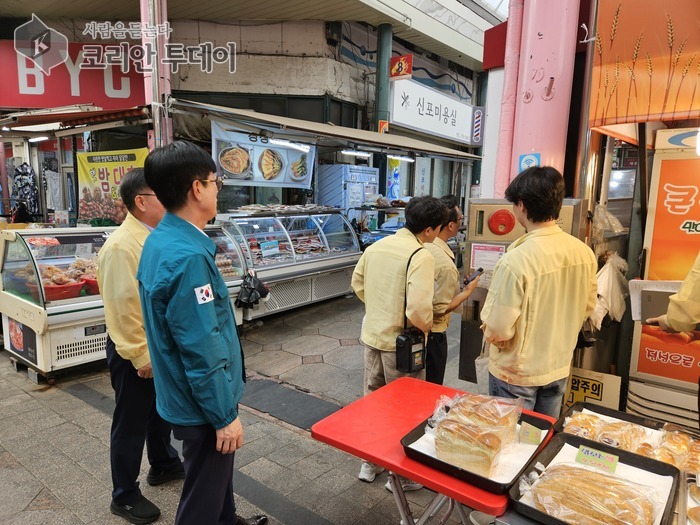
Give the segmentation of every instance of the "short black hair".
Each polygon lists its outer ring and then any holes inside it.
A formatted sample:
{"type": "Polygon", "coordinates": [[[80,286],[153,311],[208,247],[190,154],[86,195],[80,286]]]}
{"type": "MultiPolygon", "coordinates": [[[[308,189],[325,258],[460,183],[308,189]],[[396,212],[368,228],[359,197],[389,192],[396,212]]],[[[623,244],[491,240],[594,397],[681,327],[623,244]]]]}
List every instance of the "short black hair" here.
{"type": "Polygon", "coordinates": [[[440,202],[448,209],[448,214],[446,220],[443,222],[442,227],[447,227],[450,222],[457,222],[459,214],[457,210],[459,201],[455,195],[450,194],[440,197],[440,202]]]}
{"type": "Polygon", "coordinates": [[[415,197],[410,200],[406,206],[405,210],[406,222],[406,228],[414,234],[420,233],[429,227],[436,229],[438,226],[442,225],[448,213],[446,207],[436,197],[428,196],[415,197]]]}
{"type": "Polygon", "coordinates": [[[531,221],[537,223],[559,218],[565,191],[565,182],[560,172],[551,166],[536,166],[527,169],[520,173],[512,180],[505,192],[505,196],[508,201],[514,204],[522,202],[527,211],[527,218],[531,221]]]}
{"type": "Polygon", "coordinates": [[[152,150],[147,157],[144,167],[146,181],[168,212],[175,211],[183,207],[186,202],[188,192],[194,180],[207,178],[209,174],[216,172],[216,165],[210,154],[200,147],[188,141],[180,140],[152,150]]]}
{"type": "Polygon", "coordinates": [[[144,168],[134,168],[126,174],[121,181],[119,191],[120,197],[129,212],[132,212],[135,205],[135,197],[140,194],[150,189],[145,177],[144,168]]]}

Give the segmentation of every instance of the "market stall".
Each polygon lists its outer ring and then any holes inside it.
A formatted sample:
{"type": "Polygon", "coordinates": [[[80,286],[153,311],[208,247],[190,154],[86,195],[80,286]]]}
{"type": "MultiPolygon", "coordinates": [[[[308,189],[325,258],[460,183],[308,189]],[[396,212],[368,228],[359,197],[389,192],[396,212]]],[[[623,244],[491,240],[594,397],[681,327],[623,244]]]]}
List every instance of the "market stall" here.
{"type": "MultiPolygon", "coordinates": [[[[5,348],[14,358],[33,371],[51,380],[58,371],[104,359],[107,333],[103,305],[96,280],[97,254],[114,228],[57,228],[50,229],[3,230],[0,234],[0,273],[2,284],[0,303],[5,348]]],[[[237,296],[246,267],[242,254],[233,239],[220,227],[208,227],[204,232],[217,244],[216,263],[227,284],[232,300],[237,296]]],[[[242,322],[242,313],[235,308],[237,321],[242,322]]]]}
{"type": "Polygon", "coordinates": [[[361,254],[359,243],[351,225],[338,209],[311,205],[306,207],[284,206],[258,206],[252,205],[224,214],[219,214],[216,219],[236,242],[244,255],[246,266],[256,271],[257,277],[267,285],[270,290],[269,299],[252,308],[243,310],[244,319],[251,320],[262,316],[351,292],[350,283],[353,269],[361,254]]]}
{"type": "Polygon", "coordinates": [[[695,515],[698,509],[695,475],[700,459],[700,443],[695,436],[682,432],[676,427],[587,403],[577,403],[556,422],[549,417],[522,409],[517,424],[501,407],[514,401],[477,395],[411,378],[401,378],[338,411],[312,426],[312,436],[316,439],[387,469],[402,522],[424,524],[442,511],[441,524],[456,510],[461,524],[472,523],[462,505],[498,517],[493,523],[513,525],[543,523],[560,525],[567,523],[641,523],[659,525],[686,522],[686,516],[695,515]],[[396,475],[406,477],[438,493],[420,517],[415,518],[396,475]],[[447,430],[456,422],[473,428],[468,432],[440,434],[439,404],[452,402],[452,408],[441,418],[449,423],[447,430]],[[508,429],[515,433],[511,446],[498,449],[498,439],[508,429]],[[516,447],[530,446],[530,452],[513,454],[513,461],[505,459],[516,447]],[[487,473],[479,470],[488,455],[493,465],[487,473]],[[429,427],[438,429],[430,446],[429,427]],[[458,465],[467,455],[473,459],[458,465]],[[440,439],[446,443],[441,453],[440,439]],[[493,402],[501,409],[493,411],[493,402]],[[498,479],[509,472],[504,481],[498,479]]]}

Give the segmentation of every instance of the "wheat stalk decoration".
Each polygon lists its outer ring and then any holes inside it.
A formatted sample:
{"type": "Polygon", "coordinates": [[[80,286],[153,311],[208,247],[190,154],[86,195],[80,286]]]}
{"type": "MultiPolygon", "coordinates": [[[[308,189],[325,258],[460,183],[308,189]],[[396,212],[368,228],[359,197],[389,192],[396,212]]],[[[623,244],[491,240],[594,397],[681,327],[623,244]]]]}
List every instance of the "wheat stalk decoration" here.
{"type": "Polygon", "coordinates": [[[664,95],[664,99],[662,107],[662,113],[664,113],[666,108],[667,103],[674,71],[682,54],[687,38],[683,40],[675,54],[674,55],[673,48],[675,40],[675,35],[673,22],[669,14],[666,12],[667,26],[667,42],[669,49],[669,67],[666,90],[664,95]]]}
{"type": "Polygon", "coordinates": [[[610,47],[612,50],[612,47],[617,30],[619,19],[622,4],[619,3],[612,21],[611,27],[610,38],[610,47]]]}
{"type": "Polygon", "coordinates": [[[675,114],[676,108],[678,102],[678,98],[680,93],[683,82],[689,71],[691,66],[695,59],[696,54],[693,54],[686,62],[683,69],[681,73],[681,79],[678,86],[672,114],[675,114]]]}
{"type": "Polygon", "coordinates": [[[631,65],[626,64],[630,77],[630,82],[628,88],[628,93],[626,111],[626,116],[629,115],[629,105],[631,97],[631,93],[633,86],[634,88],[635,102],[637,103],[638,99],[638,95],[636,85],[635,65],[638,58],[642,40],[643,38],[643,32],[641,32],[635,43],[632,54],[631,65]]]}
{"type": "Polygon", "coordinates": [[[646,62],[647,72],[649,79],[649,91],[648,104],[647,117],[647,121],[649,120],[651,99],[652,99],[652,87],[653,67],[653,63],[649,52],[645,52],[646,58],[646,62]]]}
{"type": "Polygon", "coordinates": [[[597,118],[597,114],[598,106],[601,96],[601,84],[603,72],[602,54],[603,50],[601,37],[598,31],[596,31],[595,36],[595,49],[599,59],[600,64],[599,67],[599,81],[596,100],[596,104],[594,112],[594,119],[597,118]]]}
{"type": "Polygon", "coordinates": [[[700,58],[697,63],[696,70],[697,68],[696,77],[696,82],[694,83],[693,90],[691,97],[688,113],[688,118],[690,118],[691,112],[693,107],[695,95],[697,87],[700,82],[700,58]]]}

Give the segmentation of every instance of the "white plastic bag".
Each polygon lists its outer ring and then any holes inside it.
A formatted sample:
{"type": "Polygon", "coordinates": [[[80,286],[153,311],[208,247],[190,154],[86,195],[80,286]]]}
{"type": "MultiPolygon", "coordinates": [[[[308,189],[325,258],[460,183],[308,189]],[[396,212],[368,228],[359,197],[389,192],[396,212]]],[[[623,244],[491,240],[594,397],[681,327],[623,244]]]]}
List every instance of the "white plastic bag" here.
{"type": "Polygon", "coordinates": [[[626,307],[625,299],[629,294],[629,286],[625,276],[628,266],[625,260],[615,253],[609,255],[605,264],[597,274],[598,296],[598,303],[594,312],[590,317],[591,322],[597,329],[601,329],[601,323],[607,312],[612,320],[620,321],[625,313],[626,307]]]}
{"type": "Polygon", "coordinates": [[[489,373],[488,369],[489,357],[489,351],[490,343],[486,342],[485,338],[484,338],[480,355],[475,360],[475,365],[477,381],[477,393],[484,395],[489,395],[489,373]]]}

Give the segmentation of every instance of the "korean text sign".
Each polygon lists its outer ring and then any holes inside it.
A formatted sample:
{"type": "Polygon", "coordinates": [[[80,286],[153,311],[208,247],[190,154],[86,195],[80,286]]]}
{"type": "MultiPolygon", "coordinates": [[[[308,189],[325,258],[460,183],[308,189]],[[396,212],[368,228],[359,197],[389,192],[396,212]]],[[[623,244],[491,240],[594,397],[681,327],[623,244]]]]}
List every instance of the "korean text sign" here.
{"type": "Polygon", "coordinates": [[[125,174],[137,167],[143,167],[145,159],[148,154],[148,148],[103,152],[77,153],[79,193],[78,220],[87,221],[94,219],[108,219],[118,224],[122,222],[126,216],[126,209],[119,197],[119,187],[125,174]]]}

